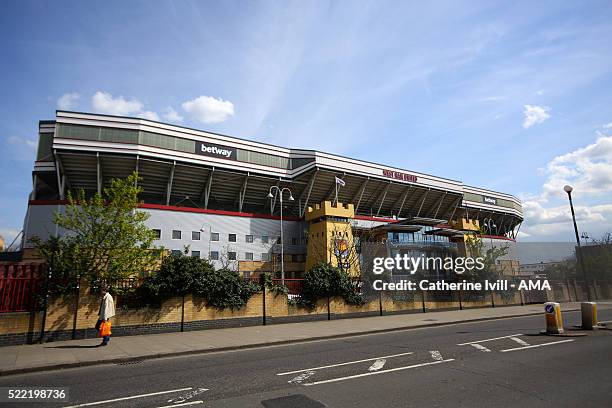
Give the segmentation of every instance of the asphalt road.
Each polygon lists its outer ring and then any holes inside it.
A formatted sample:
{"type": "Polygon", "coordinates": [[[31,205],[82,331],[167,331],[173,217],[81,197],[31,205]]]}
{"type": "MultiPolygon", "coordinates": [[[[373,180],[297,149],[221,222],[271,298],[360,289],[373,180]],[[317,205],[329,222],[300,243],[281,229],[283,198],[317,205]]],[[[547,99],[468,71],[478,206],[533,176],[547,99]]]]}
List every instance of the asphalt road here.
{"type": "MultiPolygon", "coordinates": [[[[557,406],[612,407],[612,330],[593,331],[584,337],[554,337],[536,335],[543,327],[543,316],[537,316],[452,325],[247,350],[152,360],[120,365],[114,364],[0,378],[0,387],[69,387],[69,403],[36,403],[37,406],[65,406],[83,404],[94,407],[158,407],[162,406],[303,408],[328,407],[524,407],[557,406]]],[[[566,327],[579,323],[579,312],[564,313],[566,327]]],[[[612,320],[612,310],[599,310],[599,320],[612,320]]]]}

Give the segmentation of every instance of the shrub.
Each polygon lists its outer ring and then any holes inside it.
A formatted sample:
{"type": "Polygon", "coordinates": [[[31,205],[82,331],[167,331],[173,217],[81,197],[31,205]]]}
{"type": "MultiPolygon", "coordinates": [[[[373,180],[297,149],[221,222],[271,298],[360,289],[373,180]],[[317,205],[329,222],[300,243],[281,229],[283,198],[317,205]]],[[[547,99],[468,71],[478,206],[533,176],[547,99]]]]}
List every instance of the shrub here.
{"type": "Polygon", "coordinates": [[[305,306],[312,308],[315,306],[318,299],[329,297],[338,296],[342,297],[347,304],[360,305],[365,303],[365,301],[359,292],[346,271],[343,271],[338,268],[326,263],[319,263],[310,270],[306,272],[304,282],[300,303],[305,306]]]}

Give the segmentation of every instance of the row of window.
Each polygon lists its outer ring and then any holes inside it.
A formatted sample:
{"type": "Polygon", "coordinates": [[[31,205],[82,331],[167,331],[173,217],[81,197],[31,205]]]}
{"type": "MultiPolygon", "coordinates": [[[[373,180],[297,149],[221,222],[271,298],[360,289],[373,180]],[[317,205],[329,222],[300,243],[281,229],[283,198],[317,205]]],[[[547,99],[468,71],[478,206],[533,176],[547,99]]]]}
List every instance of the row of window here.
{"type": "MultiPolygon", "coordinates": [[[[261,243],[266,244],[273,242],[280,245],[280,237],[271,237],[266,235],[260,236],[261,243]]],[[[171,235],[172,240],[178,240],[182,239],[182,230],[172,230],[171,235]]],[[[191,231],[191,241],[201,241],[201,231],[191,231]]],[[[210,241],[220,241],[220,234],[215,232],[210,232],[210,241]]],[[[291,238],[291,245],[297,245],[304,244],[303,240],[293,237],[295,238],[291,238]]],[[[237,234],[229,233],[228,236],[228,242],[237,242],[237,234]]],[[[250,235],[245,235],[245,243],[254,243],[254,235],[248,234],[250,235]]],[[[156,239],[162,239],[162,233],[161,229],[153,229],[156,235],[156,239]]]]}
{"type": "MultiPolygon", "coordinates": [[[[240,260],[249,261],[256,261],[254,253],[250,252],[245,252],[243,259],[238,259],[238,252],[229,251],[225,254],[227,254],[227,261],[236,261],[240,260]]],[[[290,260],[292,262],[305,262],[305,254],[292,254],[286,256],[286,260],[290,260]]],[[[209,260],[217,261],[221,259],[220,256],[221,256],[219,251],[210,251],[209,260]]],[[[266,262],[271,261],[271,254],[267,253],[261,253],[259,261],[266,262]]],[[[201,251],[195,250],[191,250],[191,257],[201,258],[201,251]]],[[[178,256],[184,253],[180,250],[171,250],[172,255],[178,256]]],[[[280,255],[276,255],[278,256],[280,261],[280,255]]]]}

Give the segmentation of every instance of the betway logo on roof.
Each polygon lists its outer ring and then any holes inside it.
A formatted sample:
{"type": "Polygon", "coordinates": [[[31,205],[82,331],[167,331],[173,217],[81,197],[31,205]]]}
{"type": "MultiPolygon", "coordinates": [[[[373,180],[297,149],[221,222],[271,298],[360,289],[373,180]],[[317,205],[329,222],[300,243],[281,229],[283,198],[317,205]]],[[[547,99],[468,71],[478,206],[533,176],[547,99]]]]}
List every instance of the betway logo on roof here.
{"type": "Polygon", "coordinates": [[[196,144],[196,153],[202,155],[232,160],[237,160],[236,156],[237,154],[237,149],[235,148],[224,146],[219,145],[215,145],[198,141],[196,144]]]}

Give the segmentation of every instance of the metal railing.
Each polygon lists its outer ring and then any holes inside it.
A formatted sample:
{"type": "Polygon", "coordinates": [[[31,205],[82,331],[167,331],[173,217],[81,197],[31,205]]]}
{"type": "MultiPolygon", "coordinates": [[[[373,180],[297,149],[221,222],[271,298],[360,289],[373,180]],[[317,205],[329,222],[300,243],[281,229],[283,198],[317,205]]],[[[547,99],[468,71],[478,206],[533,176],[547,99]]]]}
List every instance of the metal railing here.
{"type": "Polygon", "coordinates": [[[37,303],[37,295],[41,295],[44,288],[44,284],[46,265],[42,264],[29,264],[13,263],[11,264],[0,264],[0,313],[19,312],[26,312],[40,309],[39,301],[37,303]]]}

